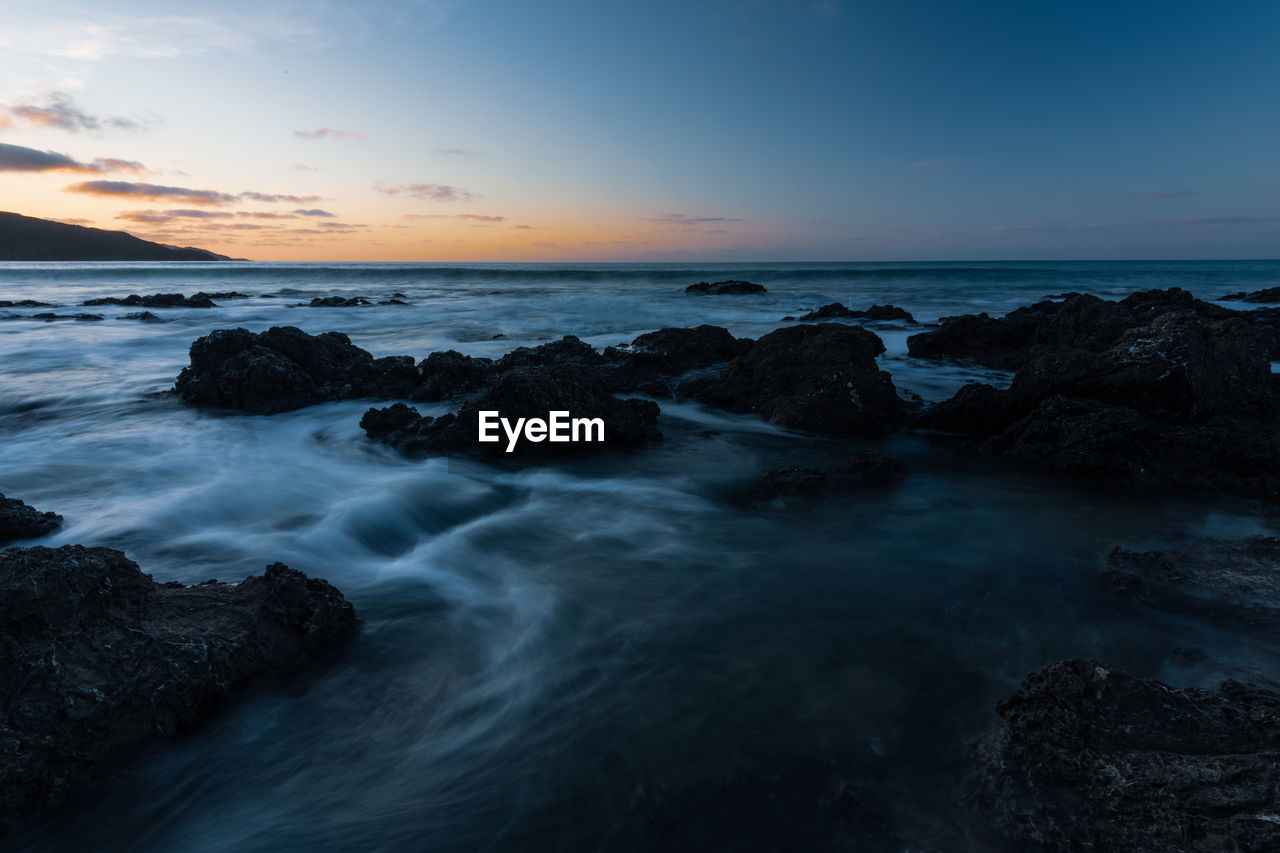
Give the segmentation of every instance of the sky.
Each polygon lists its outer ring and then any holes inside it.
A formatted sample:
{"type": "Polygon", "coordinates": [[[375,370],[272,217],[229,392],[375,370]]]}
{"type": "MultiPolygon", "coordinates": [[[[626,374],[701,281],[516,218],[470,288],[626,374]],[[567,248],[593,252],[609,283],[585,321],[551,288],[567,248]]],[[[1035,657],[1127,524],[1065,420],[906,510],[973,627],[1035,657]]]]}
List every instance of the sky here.
{"type": "Polygon", "coordinates": [[[250,2],[52,2],[9,4],[0,33],[0,210],[129,232],[143,238],[258,260],[375,261],[774,261],[1280,258],[1280,5],[1272,0],[1015,2],[936,0],[591,0],[254,0],[250,2]]]}

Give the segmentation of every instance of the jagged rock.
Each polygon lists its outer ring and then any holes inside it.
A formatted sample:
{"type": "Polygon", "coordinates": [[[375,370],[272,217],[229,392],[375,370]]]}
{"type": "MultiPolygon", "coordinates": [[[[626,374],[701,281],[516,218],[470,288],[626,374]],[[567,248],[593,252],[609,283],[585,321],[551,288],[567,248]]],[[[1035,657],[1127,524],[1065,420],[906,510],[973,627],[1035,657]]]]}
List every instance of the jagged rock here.
{"type": "Polygon", "coordinates": [[[59,548],[10,548],[0,552],[0,772],[0,831],[37,814],[97,780],[105,769],[132,756],[143,741],[184,732],[244,681],[267,673],[288,670],[351,639],[358,626],[353,609],[332,585],[275,563],[263,575],[235,584],[210,582],[190,587],[156,583],[118,550],[70,545],[59,548]]]}
{"type": "Polygon", "coordinates": [[[373,304],[370,300],[359,296],[351,297],[332,296],[328,297],[318,297],[312,298],[307,307],[348,307],[365,306],[373,304]]]}
{"type": "Polygon", "coordinates": [[[149,311],[145,311],[121,315],[120,319],[136,320],[146,322],[165,322],[162,318],[149,311]]]}
{"type": "Polygon", "coordinates": [[[761,293],[768,292],[764,286],[743,280],[725,280],[714,282],[701,282],[686,287],[685,292],[690,293],[713,295],[739,295],[761,293]]]}
{"type": "Polygon", "coordinates": [[[588,374],[576,374],[547,367],[516,367],[502,372],[482,394],[464,404],[457,413],[435,418],[421,417],[415,409],[401,404],[367,411],[360,424],[369,436],[409,453],[456,453],[499,458],[516,462],[579,456],[598,452],[632,449],[662,438],[657,428],[658,405],[650,401],[616,398],[599,378],[588,374]],[[603,442],[532,442],[522,438],[510,454],[505,434],[498,428],[499,442],[483,443],[479,442],[479,411],[496,411],[513,423],[519,418],[547,418],[550,411],[568,411],[573,418],[602,418],[605,425],[603,442]]]}
{"type": "Polygon", "coordinates": [[[15,301],[5,300],[0,300],[0,308],[29,307],[57,307],[53,304],[29,299],[15,301]]]}
{"type": "Polygon", "coordinates": [[[617,390],[639,389],[664,396],[668,393],[664,379],[727,362],[749,350],[753,343],[750,339],[736,339],[724,328],[705,324],[691,328],[665,328],[638,336],[630,344],[604,349],[603,357],[609,365],[606,371],[606,381],[617,390]]]}
{"type": "Polygon", "coordinates": [[[178,376],[174,389],[184,401],[193,405],[227,407],[255,413],[284,412],[328,400],[351,399],[366,396],[409,396],[418,383],[418,375],[409,356],[374,359],[370,353],[352,344],[347,335],[333,331],[313,336],[289,325],[254,334],[244,329],[217,330],[194,341],[190,349],[190,363],[178,376]]]}
{"type": "Polygon", "coordinates": [[[207,294],[199,293],[189,298],[180,293],[156,294],[146,296],[140,296],[135,293],[123,298],[115,297],[106,297],[87,300],[80,304],[86,306],[117,305],[123,306],[152,308],[161,307],[206,308],[217,307],[207,294]]]}
{"type": "Polygon", "coordinates": [[[192,295],[191,300],[202,299],[214,300],[219,299],[224,300],[252,298],[250,294],[246,294],[234,291],[213,292],[209,293],[202,291],[192,295]]]}
{"type": "Polygon", "coordinates": [[[997,704],[1000,722],[981,746],[973,796],[993,824],[1016,848],[1050,851],[1111,850],[1142,851],[1273,851],[1280,846],[1280,698],[1268,691],[1228,681],[1216,690],[1171,687],[1158,681],[1135,678],[1095,660],[1067,660],[1027,677],[1017,694],[997,704]]]}
{"type": "Polygon", "coordinates": [[[829,495],[890,485],[906,475],[906,465],[900,460],[870,451],[862,451],[852,459],[832,469],[817,469],[805,467],[790,467],[773,469],[765,473],[744,495],[747,502],[760,503],[788,496],[824,497],[829,495]]]}
{"type": "Polygon", "coordinates": [[[40,512],[19,499],[9,498],[0,493],[0,545],[16,540],[36,538],[45,535],[60,526],[62,522],[62,516],[52,512],[40,512]]]}
{"type": "Polygon", "coordinates": [[[1280,616],[1280,540],[1272,537],[1255,536],[1233,541],[1198,539],[1178,547],[1146,552],[1136,552],[1117,548],[1108,556],[1105,577],[1113,586],[1140,600],[1166,608],[1214,610],[1230,616],[1271,622],[1280,616]]]}
{"type": "Polygon", "coordinates": [[[478,390],[489,382],[493,373],[493,363],[491,359],[470,357],[453,350],[434,352],[418,364],[419,384],[412,394],[412,399],[420,401],[436,401],[449,399],[478,390]]]}
{"type": "Polygon", "coordinates": [[[843,318],[888,321],[900,320],[912,324],[916,323],[914,317],[904,309],[891,305],[874,305],[864,310],[852,310],[838,302],[823,306],[798,318],[801,322],[809,322],[843,318]]]}
{"type": "Polygon", "coordinates": [[[1280,303],[1280,287],[1273,287],[1262,290],[1251,292],[1238,292],[1220,297],[1220,301],[1242,301],[1254,303],[1280,303]]]}
{"type": "Polygon", "coordinates": [[[720,375],[691,380],[678,388],[679,393],[716,407],[742,412],[755,412],[778,425],[827,433],[875,433],[900,425],[905,419],[906,405],[898,396],[888,373],[878,369],[875,359],[885,349],[879,337],[860,327],[840,323],[784,327],[761,337],[748,351],[732,360],[720,375]]]}

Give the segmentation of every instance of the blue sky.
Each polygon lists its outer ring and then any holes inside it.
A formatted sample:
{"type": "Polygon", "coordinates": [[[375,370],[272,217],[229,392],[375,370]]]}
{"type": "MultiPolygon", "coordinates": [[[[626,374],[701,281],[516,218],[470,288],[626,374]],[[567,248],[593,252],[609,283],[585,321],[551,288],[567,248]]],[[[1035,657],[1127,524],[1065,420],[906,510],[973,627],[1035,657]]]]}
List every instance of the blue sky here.
{"type": "Polygon", "coordinates": [[[777,260],[1277,257],[1280,233],[1280,4],[912,2],[777,0],[621,3],[475,0],[357,3],[261,1],[175,5],[152,2],[28,4],[10,11],[0,43],[0,187],[9,209],[266,259],[523,260],[777,260]]]}

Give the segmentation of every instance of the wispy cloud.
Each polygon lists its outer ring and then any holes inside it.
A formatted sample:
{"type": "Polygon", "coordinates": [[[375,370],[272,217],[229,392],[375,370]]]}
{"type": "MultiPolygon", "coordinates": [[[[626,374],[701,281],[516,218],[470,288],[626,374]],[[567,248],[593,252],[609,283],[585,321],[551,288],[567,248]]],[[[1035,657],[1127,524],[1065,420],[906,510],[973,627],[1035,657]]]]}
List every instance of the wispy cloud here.
{"type": "Polygon", "coordinates": [[[913,168],[920,169],[928,169],[935,168],[953,163],[955,159],[943,157],[944,158],[933,158],[916,161],[911,164],[913,168]]]}
{"type": "Polygon", "coordinates": [[[305,196],[284,194],[269,194],[249,191],[240,193],[238,197],[264,203],[307,203],[322,200],[321,196],[309,195],[305,196]]]}
{"type": "Polygon", "coordinates": [[[450,202],[459,201],[469,202],[479,197],[472,193],[455,186],[440,184],[414,183],[408,184],[396,184],[386,181],[379,181],[374,184],[374,190],[390,195],[398,195],[402,194],[423,200],[450,202]]]}
{"type": "Polygon", "coordinates": [[[497,216],[473,214],[405,214],[400,218],[408,220],[424,220],[447,219],[462,221],[469,221],[477,223],[495,223],[505,221],[506,216],[497,216]]]}
{"type": "Polygon", "coordinates": [[[681,213],[669,213],[651,217],[640,217],[644,221],[669,225],[675,227],[686,227],[704,224],[741,222],[745,219],[715,216],[692,216],[681,213]]]}
{"type": "Polygon", "coordinates": [[[365,134],[354,131],[322,127],[311,130],[298,130],[294,132],[295,136],[307,139],[365,139],[365,134]]]}
{"type": "Polygon", "coordinates": [[[1173,190],[1171,191],[1133,192],[1122,194],[1127,198],[1133,199],[1152,200],[1171,199],[1189,196],[1195,194],[1191,191],[1187,190],[1173,190]]]}
{"type": "Polygon", "coordinates": [[[292,212],[300,216],[315,217],[333,217],[336,215],[326,210],[315,208],[310,209],[297,209],[292,212]]]}
{"type": "Polygon", "coordinates": [[[221,205],[235,203],[239,198],[235,195],[209,190],[157,185],[153,184],[102,180],[81,182],[64,187],[64,191],[92,195],[153,200],[179,201],[199,205],[221,205]]]}
{"type": "Polygon", "coordinates": [[[69,94],[62,92],[53,92],[48,95],[45,103],[22,103],[10,104],[2,109],[9,127],[22,122],[31,126],[57,128],[71,132],[94,131],[105,129],[121,129],[134,130],[142,127],[141,123],[133,119],[122,117],[97,116],[86,112],[76,105],[69,94]]]}
{"type": "Polygon", "coordinates": [[[117,214],[115,218],[132,222],[153,224],[169,222],[174,220],[193,219],[205,220],[231,218],[233,214],[226,212],[211,211],[194,209],[173,209],[169,210],[145,210],[123,211],[117,214]]]}
{"type": "Polygon", "coordinates": [[[101,158],[89,163],[81,162],[68,155],[52,151],[46,151],[10,144],[0,143],[0,171],[17,172],[37,172],[60,171],[101,174],[111,172],[129,172],[137,174],[145,173],[146,169],[141,163],[113,158],[101,158]]]}

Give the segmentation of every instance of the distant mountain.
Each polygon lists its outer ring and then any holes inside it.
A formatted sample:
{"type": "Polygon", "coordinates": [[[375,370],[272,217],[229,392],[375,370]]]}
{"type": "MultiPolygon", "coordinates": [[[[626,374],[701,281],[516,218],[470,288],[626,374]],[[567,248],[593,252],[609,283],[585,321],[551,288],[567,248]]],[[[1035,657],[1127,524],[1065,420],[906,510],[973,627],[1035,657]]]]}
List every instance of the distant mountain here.
{"type": "Polygon", "coordinates": [[[0,261],[202,261],[231,260],[225,256],[197,248],[175,247],[143,240],[121,231],[112,231],[67,224],[0,211],[0,261]]]}

